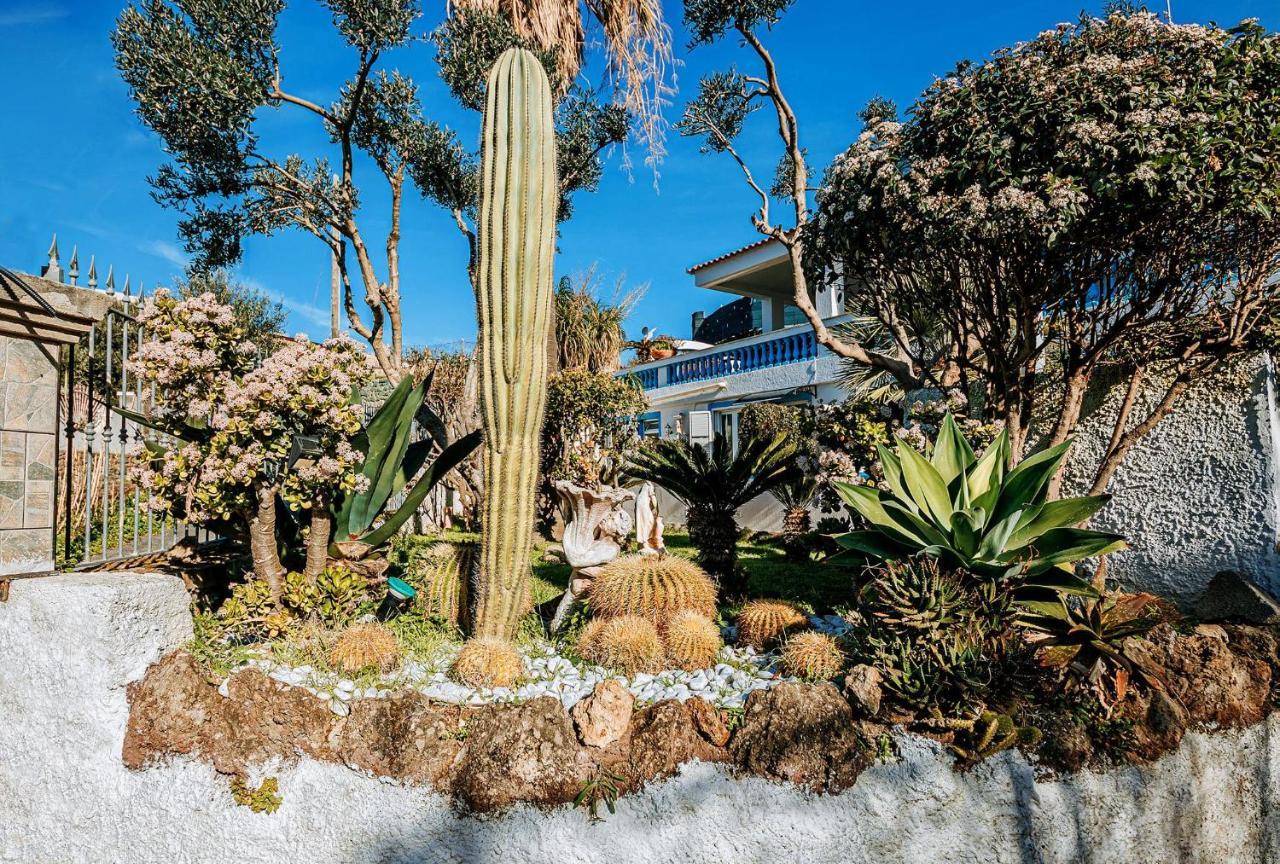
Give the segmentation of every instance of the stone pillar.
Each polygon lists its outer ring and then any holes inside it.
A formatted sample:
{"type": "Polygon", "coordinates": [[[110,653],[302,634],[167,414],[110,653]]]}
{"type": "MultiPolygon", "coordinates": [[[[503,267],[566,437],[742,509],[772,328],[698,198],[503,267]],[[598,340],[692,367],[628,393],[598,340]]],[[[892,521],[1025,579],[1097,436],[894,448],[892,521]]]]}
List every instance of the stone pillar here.
{"type": "Polygon", "coordinates": [[[52,571],[53,563],[57,469],[56,449],[61,348],[78,341],[108,310],[112,299],[104,295],[33,276],[0,272],[0,577],[52,571]]]}

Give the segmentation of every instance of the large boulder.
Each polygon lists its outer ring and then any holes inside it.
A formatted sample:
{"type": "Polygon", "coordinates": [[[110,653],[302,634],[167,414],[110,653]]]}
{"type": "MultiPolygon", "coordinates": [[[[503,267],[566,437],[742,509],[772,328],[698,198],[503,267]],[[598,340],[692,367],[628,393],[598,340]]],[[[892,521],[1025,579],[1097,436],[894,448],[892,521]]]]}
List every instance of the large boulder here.
{"type": "Polygon", "coordinates": [[[1223,571],[1214,576],[1195,607],[1196,615],[1206,621],[1236,621],[1256,625],[1280,623],[1280,604],[1249,577],[1235,571],[1223,571]]]}
{"type": "Polygon", "coordinates": [[[817,791],[839,791],[852,785],[867,763],[853,720],[852,708],[835,686],[828,683],[817,685],[782,683],[770,689],[757,691],[748,698],[744,721],[729,747],[739,769],[771,779],[786,781],[817,791]]]}
{"type": "Polygon", "coordinates": [[[233,674],[227,681],[227,697],[221,700],[218,720],[208,730],[202,747],[218,771],[229,774],[243,774],[248,768],[276,760],[290,761],[303,754],[319,760],[334,759],[329,736],[338,720],[326,703],[306,690],[272,679],[255,668],[233,674]]]}
{"type": "Polygon", "coordinates": [[[665,700],[636,712],[630,732],[631,740],[628,777],[633,788],[674,774],[683,763],[695,760],[708,761],[724,761],[728,758],[725,749],[714,745],[700,733],[698,723],[689,704],[675,700],[665,700]]]}
{"type": "Polygon", "coordinates": [[[476,812],[500,810],[520,802],[553,805],[572,801],[590,774],[590,761],[580,747],[569,716],[558,699],[543,697],[517,705],[490,705],[479,709],[467,719],[464,742],[453,783],[453,791],[460,801],[476,812]]]}
{"type": "Polygon", "coordinates": [[[201,749],[202,737],[220,717],[221,698],[192,655],[180,650],[168,654],[148,669],[143,678],[128,685],[127,693],[131,708],[122,749],[122,757],[126,767],[137,770],[160,757],[172,754],[195,754],[201,749]]]}
{"type": "Polygon", "coordinates": [[[1147,639],[1130,639],[1125,642],[1126,653],[1143,664],[1163,671],[1169,694],[1186,710],[1190,725],[1233,728],[1251,725],[1263,719],[1267,713],[1272,671],[1267,661],[1232,651],[1229,633],[1221,627],[1204,626],[1189,634],[1180,634],[1165,624],[1152,631],[1147,639]]]}
{"type": "Polygon", "coordinates": [[[338,731],[335,752],[349,767],[411,783],[431,784],[446,789],[468,727],[463,709],[454,705],[435,704],[416,691],[406,690],[384,699],[362,699],[354,702],[349,716],[338,731]]]}

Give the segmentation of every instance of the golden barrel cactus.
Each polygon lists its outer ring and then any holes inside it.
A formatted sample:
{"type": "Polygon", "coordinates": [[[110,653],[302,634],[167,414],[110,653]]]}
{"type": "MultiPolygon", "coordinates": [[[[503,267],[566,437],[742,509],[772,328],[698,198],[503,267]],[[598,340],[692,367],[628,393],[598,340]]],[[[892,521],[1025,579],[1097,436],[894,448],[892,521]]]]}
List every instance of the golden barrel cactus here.
{"type": "Polygon", "coordinates": [[[400,657],[400,649],[394,634],[385,626],[375,623],[351,625],[339,634],[329,654],[329,659],[332,666],[348,674],[354,674],[371,669],[386,673],[394,668],[400,657]]]}
{"type": "Polygon", "coordinates": [[[764,650],[774,645],[788,629],[804,626],[808,620],[804,613],[793,604],[782,600],[762,599],[750,601],[744,605],[737,618],[737,643],[742,646],[750,646],[758,650],[764,650]]]}
{"type": "Polygon", "coordinates": [[[711,620],[700,613],[686,610],[677,614],[672,618],[664,637],[669,662],[677,668],[690,671],[708,668],[715,663],[722,645],[719,627],[711,620]]]}
{"type": "Polygon", "coordinates": [[[829,635],[814,631],[797,634],[787,640],[782,649],[781,666],[784,674],[797,677],[809,681],[821,681],[833,678],[843,669],[846,657],[836,641],[829,635]]]}
{"type": "Polygon", "coordinates": [[[467,641],[461,648],[450,670],[451,677],[456,681],[468,686],[480,688],[513,687],[524,678],[524,665],[521,656],[511,643],[494,637],[480,637],[467,641]]]}
{"type": "Polygon", "coordinates": [[[657,629],[648,619],[633,615],[627,615],[603,621],[598,628],[585,630],[583,635],[589,638],[579,640],[579,652],[587,661],[631,675],[642,673],[656,673],[663,670],[665,651],[657,629]]]}
{"type": "Polygon", "coordinates": [[[716,587],[703,569],[687,559],[669,555],[664,557],[633,555],[618,558],[603,567],[591,584],[590,601],[593,616],[607,619],[630,615],[646,618],[664,632],[676,614],[683,611],[694,611],[710,619],[716,615],[716,587]]]}
{"type": "Polygon", "coordinates": [[[474,542],[442,542],[433,543],[421,557],[414,561],[411,570],[406,575],[417,590],[414,606],[424,617],[440,619],[460,628],[467,626],[469,584],[478,559],[479,545],[474,542]]]}

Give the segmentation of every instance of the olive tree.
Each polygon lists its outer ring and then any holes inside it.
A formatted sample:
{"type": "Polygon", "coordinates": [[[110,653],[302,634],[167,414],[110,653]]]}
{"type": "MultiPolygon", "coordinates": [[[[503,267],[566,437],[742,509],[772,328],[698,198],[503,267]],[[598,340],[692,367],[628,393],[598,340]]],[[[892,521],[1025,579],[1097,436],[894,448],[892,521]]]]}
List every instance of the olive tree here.
{"type": "MultiPolygon", "coordinates": [[[[476,157],[453,130],[427,118],[415,80],[385,66],[387,53],[423,42],[412,30],[421,13],[417,0],[321,0],[349,52],[341,60],[351,71],[326,103],[307,98],[287,86],[276,30],[284,0],[140,0],[124,9],[113,33],[117,66],[129,88],[140,119],[161,138],[169,159],[151,179],[156,199],[183,213],[179,228],[198,270],[232,264],[241,257],[243,237],[293,228],[315,235],[334,255],[347,326],[368,342],[385,376],[396,381],[405,372],[399,251],[403,197],[411,189],[442,207],[472,246],[476,157]],[[330,142],[311,153],[277,152],[260,132],[265,109],[295,110],[312,119],[330,142]],[[362,225],[361,192],[382,182],[390,194],[390,223],[379,253],[362,225]],[[351,271],[355,271],[364,301],[358,304],[351,271]]],[[[562,218],[569,214],[568,197],[574,190],[594,188],[600,177],[602,150],[627,138],[631,122],[626,106],[600,103],[568,79],[557,76],[558,157],[561,164],[562,218]]],[[[434,34],[442,77],[464,106],[482,105],[483,75],[501,51],[526,41],[500,10],[461,11],[446,19],[434,34]]],[[[560,49],[553,47],[538,54],[548,69],[557,69],[560,49]]]]}
{"type": "Polygon", "coordinates": [[[1093,471],[1092,492],[1101,493],[1132,446],[1155,427],[1194,382],[1255,345],[1277,305],[1274,275],[1280,266],[1280,136],[1280,40],[1250,21],[1232,29],[1167,23],[1140,9],[1058,26],[980,63],[964,63],[929,87],[901,123],[889,112],[872,113],[860,138],[827,170],[811,235],[816,262],[839,262],[858,278],[892,287],[904,302],[929,308],[949,332],[961,373],[985,385],[989,407],[1006,424],[1015,453],[1024,452],[1034,417],[1050,417],[1049,444],[1067,441],[1080,421],[1086,392],[1101,370],[1119,372],[1128,382],[1105,453],[1093,471]],[[1139,398],[1146,384],[1157,388],[1151,399],[1139,398]]]}

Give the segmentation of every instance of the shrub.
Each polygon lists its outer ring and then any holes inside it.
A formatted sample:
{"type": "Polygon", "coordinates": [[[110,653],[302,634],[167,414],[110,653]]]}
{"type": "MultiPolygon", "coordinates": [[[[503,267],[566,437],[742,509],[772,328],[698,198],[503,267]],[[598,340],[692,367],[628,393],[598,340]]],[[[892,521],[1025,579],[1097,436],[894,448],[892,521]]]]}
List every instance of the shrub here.
{"type": "Polygon", "coordinates": [[[834,639],[827,634],[816,632],[805,632],[789,638],[784,645],[781,660],[781,666],[784,673],[810,681],[828,680],[839,674],[847,658],[834,639]]]}
{"type": "Polygon", "coordinates": [[[758,650],[765,650],[781,639],[787,629],[804,626],[807,622],[805,614],[795,605],[783,600],[760,599],[750,601],[744,605],[737,618],[737,641],[739,645],[750,646],[758,650]]]}
{"type": "Polygon", "coordinates": [[[665,653],[657,629],[650,620],[634,615],[625,615],[605,621],[588,639],[579,639],[579,651],[585,659],[604,667],[619,670],[628,675],[643,673],[655,673],[662,670],[665,653]]]}
{"type": "Polygon", "coordinates": [[[460,650],[450,670],[451,676],[458,682],[471,687],[482,688],[513,687],[524,677],[524,665],[521,656],[512,644],[495,637],[480,637],[466,642],[460,650]]]}
{"type": "Polygon", "coordinates": [[[664,637],[667,657],[674,667],[689,671],[708,668],[714,664],[722,646],[719,628],[712,620],[697,612],[685,611],[674,616],[664,637]]]}
{"type": "Polygon", "coordinates": [[[709,577],[698,565],[677,556],[654,556],[632,555],[618,558],[603,567],[591,584],[590,601],[593,615],[605,619],[633,615],[645,618],[664,631],[676,613],[687,610],[697,612],[709,618],[716,614],[716,589],[709,577]]]}
{"type": "Polygon", "coordinates": [[[329,661],[336,668],[348,674],[352,674],[371,669],[386,673],[397,664],[400,655],[398,643],[393,633],[381,624],[371,623],[354,625],[341,632],[329,654],[329,661]]]}

